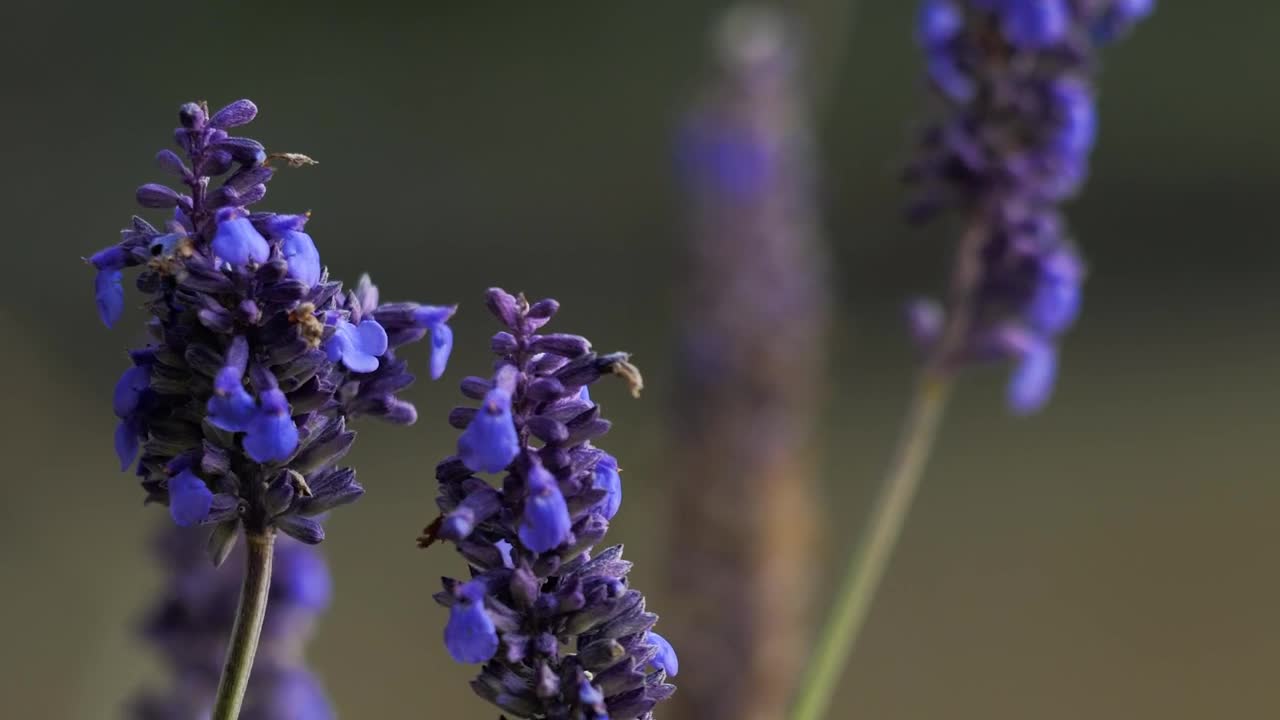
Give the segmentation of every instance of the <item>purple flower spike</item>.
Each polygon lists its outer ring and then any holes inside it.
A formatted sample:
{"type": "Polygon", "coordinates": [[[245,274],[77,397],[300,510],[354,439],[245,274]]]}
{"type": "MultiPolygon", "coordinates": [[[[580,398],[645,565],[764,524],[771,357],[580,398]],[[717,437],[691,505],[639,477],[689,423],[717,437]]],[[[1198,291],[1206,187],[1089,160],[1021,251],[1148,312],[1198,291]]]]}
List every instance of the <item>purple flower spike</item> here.
{"type": "Polygon", "coordinates": [[[646,641],[658,649],[658,653],[654,660],[654,665],[661,669],[669,676],[673,677],[678,674],[679,664],[677,655],[673,647],[664,637],[655,632],[650,631],[646,635],[646,641]]]}
{"type": "Polygon", "coordinates": [[[388,336],[383,326],[373,320],[364,320],[357,326],[345,320],[339,320],[336,330],[326,345],[326,350],[331,361],[340,361],[351,371],[361,373],[372,373],[378,369],[380,357],[388,351],[388,336]]]}
{"type": "Polygon", "coordinates": [[[298,446],[299,437],[297,428],[289,414],[289,405],[283,393],[278,389],[272,389],[262,392],[258,411],[248,424],[243,442],[246,453],[257,463],[268,463],[286,461],[298,446]]]}
{"type": "Polygon", "coordinates": [[[491,659],[497,652],[499,641],[494,623],[484,608],[484,587],[480,583],[470,582],[459,587],[457,603],[451,608],[449,619],[444,632],[445,645],[452,658],[457,662],[470,664],[483,663],[491,659]]]}
{"type": "Polygon", "coordinates": [[[109,328],[113,327],[123,314],[124,304],[124,297],[122,283],[122,271],[118,270],[102,270],[98,272],[95,282],[95,296],[96,304],[101,321],[109,328]]]}
{"type": "Polygon", "coordinates": [[[204,521],[212,505],[213,495],[204,481],[188,470],[184,470],[169,480],[169,501],[170,513],[174,522],[180,527],[191,527],[204,521]]]}
{"type": "Polygon", "coordinates": [[[621,479],[616,458],[606,453],[596,465],[594,472],[594,488],[606,492],[605,496],[593,509],[598,512],[607,520],[611,520],[619,510],[622,499],[622,492],[621,479]]]}
{"type": "Polygon", "coordinates": [[[519,453],[519,443],[512,417],[510,393],[501,388],[494,388],[487,393],[481,407],[458,439],[458,455],[466,466],[473,471],[496,473],[505,469],[519,453]]]}
{"type": "Polygon", "coordinates": [[[233,207],[220,209],[216,214],[217,228],[211,242],[211,249],[217,257],[234,267],[242,267],[251,263],[262,264],[270,258],[270,248],[266,240],[254,227],[243,210],[233,207]]]}
{"type": "Polygon", "coordinates": [[[282,255],[288,264],[288,275],[303,283],[308,287],[316,285],[320,280],[323,270],[319,253],[314,241],[307,233],[299,231],[289,231],[284,234],[281,244],[282,255]]]}
{"type": "Polygon", "coordinates": [[[1151,10],[1151,0],[924,0],[917,30],[931,78],[946,102],[944,113],[925,131],[920,156],[907,175],[921,188],[912,215],[923,221],[950,209],[969,221],[961,268],[951,295],[959,300],[931,316],[912,314],[912,331],[934,368],[949,372],[969,364],[999,359],[1017,362],[1006,397],[1010,408],[1019,415],[1036,411],[1048,401],[1057,369],[1056,343],[1075,321],[1081,305],[1083,265],[1065,228],[1060,204],[1081,189],[1099,129],[1093,80],[1099,44],[1114,37],[1151,10]],[[948,321],[966,328],[967,333],[951,335],[941,325],[948,321]]]}
{"type": "MultiPolygon", "coordinates": [[[[215,525],[209,551],[220,563],[239,534],[262,535],[276,530],[311,544],[323,540],[323,527],[313,519],[364,494],[353,469],[338,465],[353,445],[355,418],[378,417],[395,424],[413,424],[418,414],[413,405],[398,396],[415,381],[408,363],[395,354],[430,334],[413,323],[417,303],[380,303],[378,290],[366,275],[346,293],[338,280],[330,281],[314,242],[305,232],[308,213],[249,212],[246,207],[266,197],[266,184],[301,163],[296,156],[271,167],[262,142],[228,135],[228,129],[250,122],[258,111],[252,101],[239,100],[211,114],[203,103],[182,104],[173,136],[178,151],[164,150],[155,156],[159,167],[174,178],[174,188],[146,183],[135,193],[145,206],[159,209],[156,225],[135,216],[120,233],[120,241],[87,257],[96,272],[97,307],[106,325],[116,324],[124,309],[123,272],[134,270],[151,343],[131,353],[132,365],[116,385],[112,405],[119,422],[112,438],[122,469],[134,467],[148,503],[169,505],[171,491],[197,490],[179,471],[188,470],[215,493],[203,522],[215,525]]],[[[433,364],[441,365],[449,343],[442,333],[433,344],[433,364]]],[[[199,491],[174,509],[185,519],[199,514],[190,509],[199,491]]],[[[197,708],[165,717],[198,717],[203,710],[197,708]]],[[[437,325],[447,320],[454,308],[443,307],[437,325]]]]}
{"type": "MultiPolygon", "coordinates": [[[[621,545],[597,551],[610,525],[606,515],[616,512],[620,497],[597,485],[597,472],[603,473],[605,486],[613,485],[617,462],[591,444],[610,429],[584,388],[608,375],[625,379],[634,393],[643,383],[624,353],[596,354],[584,337],[540,332],[560,307],[553,299],[533,303],[494,287],[487,294],[487,306],[505,327],[489,341],[497,360],[492,378],[468,377],[461,385],[466,397],[482,400],[479,408],[454,408],[449,423],[462,429],[457,454],[437,464],[439,518],[419,541],[424,547],[439,541],[453,543],[467,563],[468,582],[446,578],[435,600],[450,610],[444,636],[449,655],[461,663],[485,663],[472,686],[477,694],[502,709],[506,717],[598,720],[651,717],[650,711],[674,692],[655,658],[655,643],[644,640],[658,619],[625,580],[632,563],[622,559],[621,545]],[[498,487],[474,473],[506,471],[498,487]]],[[[395,326],[390,311],[379,316],[395,326]]]]}
{"type": "Polygon", "coordinates": [[[563,544],[570,534],[570,518],[565,500],[553,476],[539,464],[535,464],[528,470],[527,479],[529,495],[525,502],[523,521],[519,529],[519,537],[524,546],[535,553],[546,552],[563,544]]]}

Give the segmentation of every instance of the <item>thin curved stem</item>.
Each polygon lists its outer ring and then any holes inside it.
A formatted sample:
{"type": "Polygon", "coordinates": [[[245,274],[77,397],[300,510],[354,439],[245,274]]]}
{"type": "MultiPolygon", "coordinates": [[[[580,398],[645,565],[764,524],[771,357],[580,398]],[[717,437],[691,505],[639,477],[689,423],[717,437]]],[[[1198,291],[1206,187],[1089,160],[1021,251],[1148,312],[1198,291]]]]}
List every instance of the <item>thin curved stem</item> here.
{"type": "Polygon", "coordinates": [[[210,720],[237,720],[249,681],[259,641],[268,601],[273,561],[274,530],[254,532],[246,530],[247,554],[245,576],[236,617],[210,720]]]}
{"type": "Polygon", "coordinates": [[[944,412],[951,386],[950,375],[926,369],[914,395],[897,450],[874,506],[867,526],[851,558],[831,614],[820,635],[791,720],[823,720],[827,714],[837,684],[865,621],[927,464],[936,431],[944,412]]]}

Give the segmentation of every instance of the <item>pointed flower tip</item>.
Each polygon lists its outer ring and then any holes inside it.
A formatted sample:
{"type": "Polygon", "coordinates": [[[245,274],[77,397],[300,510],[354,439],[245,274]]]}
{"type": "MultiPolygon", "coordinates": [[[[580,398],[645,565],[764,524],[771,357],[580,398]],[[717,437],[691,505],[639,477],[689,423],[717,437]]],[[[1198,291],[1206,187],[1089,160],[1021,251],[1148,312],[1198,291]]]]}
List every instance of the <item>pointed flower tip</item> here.
{"type": "Polygon", "coordinates": [[[458,455],[471,471],[496,473],[504,470],[515,458],[519,451],[519,443],[511,412],[511,395],[503,388],[494,388],[486,394],[483,404],[458,440],[458,455]]]}
{"type": "Polygon", "coordinates": [[[185,470],[170,479],[168,484],[170,513],[175,523],[181,527],[190,527],[198,524],[205,519],[212,504],[213,495],[203,480],[196,476],[189,470],[185,470]]]}
{"type": "Polygon", "coordinates": [[[456,662],[470,664],[484,663],[493,658],[498,649],[499,641],[495,625],[484,608],[484,588],[479,583],[471,582],[461,586],[458,591],[458,600],[450,610],[449,618],[444,631],[444,639],[447,650],[456,662]]]}

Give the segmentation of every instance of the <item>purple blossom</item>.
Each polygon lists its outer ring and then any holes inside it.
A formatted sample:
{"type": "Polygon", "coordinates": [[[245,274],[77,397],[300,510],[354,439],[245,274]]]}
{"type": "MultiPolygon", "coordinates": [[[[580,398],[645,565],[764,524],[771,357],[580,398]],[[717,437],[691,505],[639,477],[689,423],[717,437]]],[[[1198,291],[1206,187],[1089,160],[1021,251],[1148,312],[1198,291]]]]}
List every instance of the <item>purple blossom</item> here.
{"type": "MultiPolygon", "coordinates": [[[[156,548],[167,575],[163,591],[148,613],[143,635],[161,656],[172,679],[168,689],[149,688],[133,700],[127,716],[133,720],[191,720],[208,715],[214,699],[227,641],[234,623],[244,560],[243,548],[227,548],[231,556],[218,568],[205,559],[206,532],[173,526],[156,538],[156,548]]],[[[320,550],[282,536],[275,541],[274,569],[261,641],[241,720],[332,720],[334,713],[317,678],[303,665],[303,651],[318,617],[328,608],[332,597],[332,580],[320,550]]]]}
{"type": "MultiPolygon", "coordinates": [[[[219,560],[241,525],[259,534],[276,528],[305,542],[320,542],[324,530],[311,518],[359,498],[363,491],[351,470],[337,465],[355,439],[347,424],[359,416],[373,416],[404,425],[416,421],[416,408],[397,396],[415,380],[396,350],[432,334],[445,339],[452,308],[435,315],[431,330],[418,326],[413,310],[429,307],[410,303],[380,303],[378,289],[366,276],[350,290],[327,278],[313,239],[303,231],[309,215],[250,212],[276,173],[261,142],[228,134],[227,130],[248,123],[258,112],[253,103],[242,99],[211,115],[201,103],[182,105],[174,137],[181,153],[165,150],[156,155],[157,165],[185,186],[183,191],[149,182],[135,193],[141,206],[164,211],[159,227],[137,216],[122,232],[120,242],[91,256],[99,314],[108,326],[118,321],[123,309],[122,272],[133,268],[148,311],[152,344],[132,354],[133,364],[117,384],[112,403],[119,420],[113,443],[123,469],[135,467],[149,501],[167,505],[176,524],[213,526],[212,556],[219,560]]],[[[447,357],[433,341],[431,371],[438,376],[447,357]]]]}
{"type": "Polygon", "coordinates": [[[654,707],[675,691],[665,678],[677,667],[673,650],[649,634],[658,617],[646,611],[643,595],[627,586],[630,563],[623,560],[620,545],[595,553],[608,528],[609,489],[596,487],[598,473],[617,468],[591,443],[610,429],[584,387],[607,375],[618,375],[639,389],[639,374],[622,353],[599,355],[580,336],[539,333],[559,307],[552,299],[533,303],[494,288],[488,292],[488,307],[507,329],[494,336],[490,345],[499,358],[492,378],[467,377],[461,385],[465,395],[480,402],[480,408],[455,408],[450,423],[462,429],[457,455],[437,465],[441,516],[422,539],[424,546],[440,538],[454,543],[468,564],[468,582],[446,578],[436,601],[450,609],[444,635],[447,652],[458,662],[484,664],[472,688],[510,717],[567,720],[574,718],[649,718],[654,707]],[[499,489],[474,473],[506,472],[499,489]]]}
{"type": "Polygon", "coordinates": [[[910,316],[913,334],[940,368],[953,368],[977,361],[1006,360],[1014,364],[1007,391],[1008,406],[1017,413],[1035,412],[1049,400],[1057,373],[1057,341],[1078,316],[1084,272],[1082,261],[1065,231],[1059,205],[1078,191],[1087,174],[1088,157],[1096,141],[1098,122],[1093,77],[1098,44],[1119,36],[1152,10],[1151,1],[1109,0],[923,0],[915,34],[925,54],[928,74],[947,109],[926,133],[921,154],[908,176],[921,188],[914,214],[921,219],[952,209],[970,223],[954,294],[961,299],[942,311],[916,301],[910,316]],[[964,331],[948,334],[943,328],[953,319],[964,331]]]}
{"type": "Polygon", "coordinates": [[[593,509],[600,513],[607,520],[612,519],[619,509],[622,501],[621,478],[616,458],[606,453],[595,465],[593,487],[597,490],[603,491],[605,495],[593,509]]]}
{"type": "Polygon", "coordinates": [[[473,471],[494,473],[503,471],[519,454],[519,443],[512,416],[510,392],[502,388],[494,388],[485,395],[482,404],[457,441],[458,455],[467,468],[473,471]]]}

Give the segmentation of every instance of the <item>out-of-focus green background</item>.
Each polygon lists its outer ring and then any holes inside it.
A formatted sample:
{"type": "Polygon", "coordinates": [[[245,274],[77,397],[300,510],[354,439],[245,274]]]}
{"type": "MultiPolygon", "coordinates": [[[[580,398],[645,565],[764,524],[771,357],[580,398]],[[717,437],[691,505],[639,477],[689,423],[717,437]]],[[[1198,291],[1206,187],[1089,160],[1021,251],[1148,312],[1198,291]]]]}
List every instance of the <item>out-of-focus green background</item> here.
{"type": "MultiPolygon", "coordinates": [[[[563,301],[559,329],[587,333],[600,348],[629,348],[648,376],[649,394],[636,403],[615,387],[599,395],[616,426],[606,445],[627,465],[627,501],[613,532],[638,564],[634,580],[658,611],[681,603],[679,590],[663,589],[663,545],[680,537],[665,521],[664,426],[679,310],[670,299],[683,223],[667,149],[674,118],[706,67],[706,29],[721,5],[707,2],[350,2],[337,12],[317,3],[67,3],[20,0],[0,9],[4,265],[0,325],[6,473],[0,519],[0,717],[92,720],[114,717],[119,701],[159,670],[131,630],[159,581],[142,546],[165,513],[143,506],[133,477],[114,471],[110,394],[129,347],[142,341],[136,310],[112,333],[99,326],[93,309],[91,272],[77,259],[109,243],[133,211],[133,187],[162,177],[150,158],[168,142],[180,101],[255,98],[262,112],[250,132],[273,150],[308,152],[320,166],[278,174],[264,208],[316,211],[310,229],[336,276],[371,271],[388,298],[462,302],[454,360],[445,381],[412,389],[423,419],[412,429],[367,424],[352,459],[370,493],[332,518],[326,543],[338,595],[315,643],[313,658],[344,718],[491,718],[497,714],[468,692],[469,669],[448,663],[439,638],[446,614],[429,600],[440,575],[461,569],[448,550],[417,551],[412,540],[432,514],[432,467],[455,439],[444,420],[460,376],[483,369],[490,323],[481,309],[481,291],[494,283],[563,301]]],[[[1016,422],[1002,410],[999,372],[973,372],[956,401],[930,472],[832,718],[1017,720],[1265,718],[1280,717],[1280,563],[1280,456],[1280,220],[1280,95],[1274,86],[1280,7],[1270,2],[1165,0],[1155,19],[1107,57],[1100,144],[1088,193],[1072,207],[1073,225],[1092,263],[1084,317],[1065,343],[1063,381],[1048,413],[1016,422]]],[[[830,527],[811,569],[825,587],[849,548],[891,444],[912,372],[897,308],[907,294],[937,289],[944,275],[946,234],[908,231],[897,218],[904,196],[894,177],[921,107],[920,63],[910,42],[911,1],[866,0],[854,24],[822,24],[848,44],[822,125],[824,188],[838,300],[823,470],[827,516],[794,518],[830,527]]]]}

